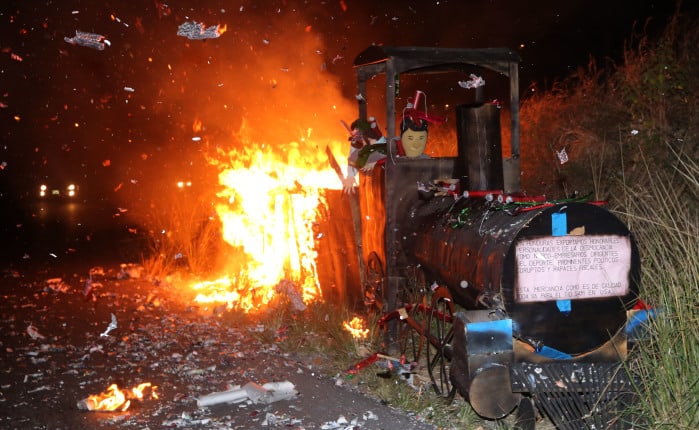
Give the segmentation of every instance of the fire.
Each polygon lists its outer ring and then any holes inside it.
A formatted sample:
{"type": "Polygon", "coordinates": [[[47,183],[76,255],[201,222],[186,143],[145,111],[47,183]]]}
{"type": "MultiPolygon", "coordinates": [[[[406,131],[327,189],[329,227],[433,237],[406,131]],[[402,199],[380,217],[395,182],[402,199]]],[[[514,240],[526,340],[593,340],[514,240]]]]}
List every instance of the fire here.
{"type": "Polygon", "coordinates": [[[219,35],[221,35],[227,31],[227,25],[225,24],[222,26],[219,25],[217,30],[219,35]]]}
{"type": "Polygon", "coordinates": [[[117,384],[113,384],[108,387],[106,392],[96,395],[92,395],[77,404],[79,408],[91,411],[125,411],[130,407],[131,399],[143,400],[144,396],[143,391],[150,386],[151,392],[151,397],[157,399],[158,397],[155,391],[157,387],[148,382],[139,385],[128,391],[123,391],[119,389],[117,384]]]}
{"type": "Polygon", "coordinates": [[[198,133],[202,131],[203,127],[203,124],[201,120],[199,119],[195,119],[192,126],[192,130],[194,133],[198,133]]]}
{"type": "Polygon", "coordinates": [[[365,328],[366,324],[362,318],[358,317],[354,317],[350,322],[343,322],[343,326],[346,330],[350,332],[355,339],[366,339],[370,331],[368,328],[365,328]]]}
{"type": "Polygon", "coordinates": [[[312,130],[308,129],[299,141],[280,146],[284,149],[273,151],[269,145],[260,146],[252,142],[244,142],[243,148],[220,153],[211,162],[219,167],[218,181],[221,188],[215,209],[222,226],[222,237],[231,247],[232,255],[228,260],[224,276],[217,280],[201,282],[192,286],[198,293],[195,301],[202,303],[227,303],[228,307],[250,312],[262,309],[280,292],[279,283],[284,280],[290,281],[295,285],[302,300],[306,304],[322,298],[316,264],[317,253],[313,226],[319,217],[319,209],[323,204],[323,189],[339,188],[341,184],[335,172],[330,168],[323,144],[311,141],[312,130]]]}

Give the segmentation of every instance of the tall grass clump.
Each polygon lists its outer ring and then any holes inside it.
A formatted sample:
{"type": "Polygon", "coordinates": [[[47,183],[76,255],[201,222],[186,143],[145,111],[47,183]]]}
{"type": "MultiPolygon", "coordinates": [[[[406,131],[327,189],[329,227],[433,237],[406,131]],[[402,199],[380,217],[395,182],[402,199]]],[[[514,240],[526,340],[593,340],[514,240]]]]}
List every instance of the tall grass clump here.
{"type": "Polygon", "coordinates": [[[645,180],[627,185],[626,191],[629,195],[628,206],[623,214],[632,226],[636,240],[640,243],[643,258],[642,279],[644,297],[656,310],[656,315],[648,324],[648,337],[639,342],[632,356],[633,368],[642,380],[641,410],[648,429],[699,429],[699,303],[699,165],[685,153],[675,153],[676,165],[672,171],[655,171],[647,164],[645,180]]]}
{"type": "Polygon", "coordinates": [[[640,341],[631,352],[629,363],[640,379],[640,399],[633,412],[642,419],[633,426],[637,429],[699,429],[699,264],[699,83],[699,19],[695,16],[685,16],[679,2],[676,12],[667,23],[664,32],[654,40],[646,36],[642,26],[627,42],[624,56],[619,65],[609,60],[602,69],[594,62],[544,92],[535,92],[522,104],[522,143],[523,183],[526,190],[558,195],[594,191],[597,199],[608,200],[608,207],[628,225],[638,244],[642,260],[641,297],[658,312],[649,322],[647,338],[640,341]],[[564,148],[570,160],[562,165],[555,154],[564,148]]]}
{"type": "Polygon", "coordinates": [[[149,275],[160,277],[179,271],[184,270],[196,275],[206,273],[214,269],[218,264],[223,245],[220,222],[214,211],[212,197],[190,192],[186,190],[165,196],[155,196],[152,202],[147,223],[148,229],[147,233],[149,248],[144,264],[149,275]]]}

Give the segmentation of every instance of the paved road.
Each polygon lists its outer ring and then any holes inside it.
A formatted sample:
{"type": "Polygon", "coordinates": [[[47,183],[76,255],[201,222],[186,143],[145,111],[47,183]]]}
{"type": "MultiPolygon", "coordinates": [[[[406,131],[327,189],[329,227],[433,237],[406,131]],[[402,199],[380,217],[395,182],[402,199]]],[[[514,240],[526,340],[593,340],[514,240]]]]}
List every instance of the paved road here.
{"type": "Polygon", "coordinates": [[[138,255],[139,238],[128,231],[130,227],[139,227],[130,218],[128,213],[121,213],[116,203],[104,201],[87,202],[81,201],[40,201],[4,202],[0,220],[0,241],[5,245],[0,248],[0,261],[15,263],[20,260],[41,264],[71,264],[78,261],[85,263],[93,262],[98,263],[107,259],[129,258],[130,254],[138,255]]]}
{"type": "Polygon", "coordinates": [[[319,365],[329,358],[282,351],[273,340],[272,327],[256,324],[228,324],[183,303],[168,284],[158,284],[142,279],[122,279],[117,241],[124,239],[125,221],[113,218],[112,210],[76,206],[53,207],[17,215],[11,220],[4,212],[3,240],[12,246],[4,247],[0,268],[1,371],[0,376],[0,428],[17,429],[134,428],[201,428],[252,429],[256,428],[416,430],[434,428],[405,412],[394,410],[351,389],[347,383],[325,374],[319,365]],[[290,399],[266,405],[246,403],[197,408],[196,397],[225,389],[228,384],[264,383],[290,380],[300,394],[290,399]],[[98,394],[114,383],[125,389],[144,382],[157,385],[158,399],[148,397],[123,412],[88,412],[77,409],[78,402],[91,394],[98,394]],[[93,277],[92,291],[85,290],[89,271],[100,264],[106,275],[93,277]],[[114,315],[118,327],[105,333],[114,315]],[[46,282],[59,277],[62,281],[46,282]]]}

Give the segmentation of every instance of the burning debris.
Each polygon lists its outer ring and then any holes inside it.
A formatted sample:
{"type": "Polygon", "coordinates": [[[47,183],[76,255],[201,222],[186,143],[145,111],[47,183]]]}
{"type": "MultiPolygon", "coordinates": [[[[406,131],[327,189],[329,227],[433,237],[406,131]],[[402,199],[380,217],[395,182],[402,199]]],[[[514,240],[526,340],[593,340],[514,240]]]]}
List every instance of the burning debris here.
{"type": "Polygon", "coordinates": [[[144,267],[138,264],[130,263],[122,263],[120,266],[120,273],[117,275],[119,279],[138,279],[142,276],[144,271],[144,267]]]}
{"type": "Polygon", "coordinates": [[[53,292],[60,293],[64,293],[68,292],[69,288],[67,284],[63,282],[62,278],[51,278],[46,280],[46,288],[53,292]]]}
{"type": "MultiPolygon", "coordinates": [[[[319,171],[302,163],[293,164],[269,148],[256,153],[231,151],[228,163],[218,161],[219,181],[223,188],[217,195],[220,199],[215,208],[222,227],[221,237],[237,254],[231,260],[244,267],[223,268],[225,275],[216,280],[199,282],[191,286],[197,292],[196,303],[224,303],[228,308],[253,313],[268,308],[269,304],[283,294],[287,296],[295,310],[302,311],[309,303],[323,299],[316,264],[317,251],[314,230],[316,222],[322,212],[322,189],[329,183],[338,184],[332,171],[319,171]]],[[[325,153],[319,152],[318,165],[324,164],[325,153]]]]}
{"type": "Polygon", "coordinates": [[[73,37],[64,37],[64,41],[73,45],[83,46],[95,49],[100,51],[104,50],[106,46],[110,46],[110,42],[103,35],[76,30],[76,35],[73,37]]]}
{"type": "Polygon", "coordinates": [[[144,390],[150,387],[150,397],[154,399],[158,399],[156,392],[157,387],[148,382],[142,383],[128,391],[123,391],[119,389],[117,384],[113,384],[108,387],[107,391],[97,395],[91,395],[77,403],[78,410],[93,411],[125,411],[129,408],[132,399],[144,400],[144,390]]]}
{"type": "Polygon", "coordinates": [[[353,338],[358,339],[363,339],[367,338],[370,332],[370,329],[366,328],[366,322],[362,318],[358,317],[354,317],[351,321],[347,322],[347,321],[343,322],[343,326],[346,330],[352,334],[353,338]]]}
{"type": "Polygon", "coordinates": [[[214,25],[207,27],[203,23],[199,23],[195,21],[190,22],[185,22],[178,27],[177,35],[187,37],[188,39],[197,40],[215,38],[217,38],[226,31],[226,26],[214,25]]]}

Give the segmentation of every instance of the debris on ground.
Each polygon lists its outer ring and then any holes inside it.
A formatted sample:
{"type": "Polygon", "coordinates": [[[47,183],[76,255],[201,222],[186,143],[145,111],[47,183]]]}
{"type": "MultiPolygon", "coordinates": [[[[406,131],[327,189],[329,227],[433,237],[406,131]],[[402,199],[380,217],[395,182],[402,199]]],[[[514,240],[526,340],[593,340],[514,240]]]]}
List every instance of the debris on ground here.
{"type": "MultiPolygon", "coordinates": [[[[175,286],[167,282],[154,282],[142,273],[140,266],[126,264],[111,269],[99,267],[60,277],[37,273],[35,281],[27,273],[2,278],[3,300],[0,304],[0,318],[3,322],[0,341],[4,356],[0,395],[3,411],[0,415],[0,427],[35,428],[37,424],[51,424],[52,428],[229,428],[236,429],[285,428],[308,429],[333,428],[371,430],[426,430],[434,427],[390,408],[353,390],[351,384],[339,385],[317,367],[322,359],[283,351],[279,344],[287,324],[268,326],[261,321],[235,322],[223,320],[234,311],[223,315],[206,312],[195,303],[184,303],[175,286]],[[95,409],[97,404],[86,393],[113,394],[118,388],[125,397],[114,412],[84,413],[95,409]],[[157,396],[133,403],[138,398],[130,387],[137,387],[145,381],[158,387],[157,396]],[[130,408],[123,410],[129,400],[130,408]]],[[[287,295],[293,295],[293,285],[287,285],[287,295]]]]}

